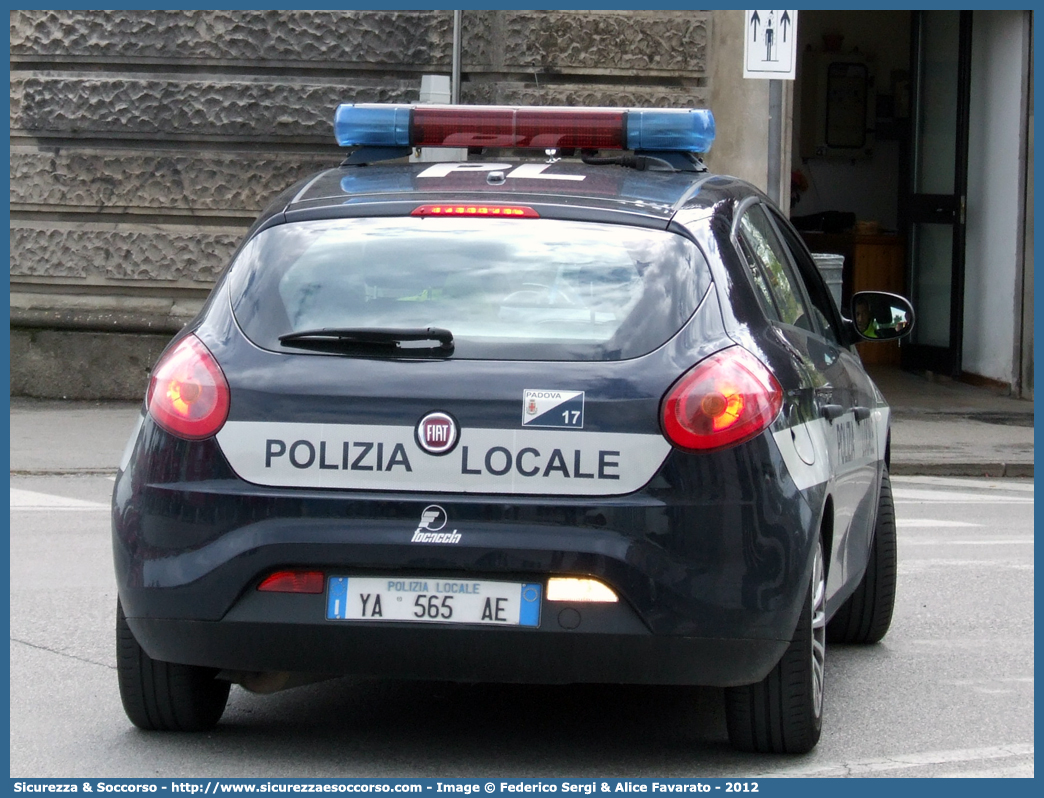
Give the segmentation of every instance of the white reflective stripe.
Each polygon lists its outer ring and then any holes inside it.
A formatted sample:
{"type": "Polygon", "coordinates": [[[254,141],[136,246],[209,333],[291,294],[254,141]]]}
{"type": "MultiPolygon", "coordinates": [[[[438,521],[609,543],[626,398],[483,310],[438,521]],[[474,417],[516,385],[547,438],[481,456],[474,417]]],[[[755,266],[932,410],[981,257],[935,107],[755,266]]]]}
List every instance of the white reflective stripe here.
{"type": "Polygon", "coordinates": [[[805,490],[828,480],[830,473],[830,458],[819,419],[798,425],[793,428],[788,427],[771,434],[776,443],[789,473],[799,490],[805,490]],[[795,442],[801,434],[811,440],[814,453],[814,463],[807,463],[802,457],[798,447],[795,442]]]}
{"type": "Polygon", "coordinates": [[[851,411],[830,422],[821,418],[776,431],[772,434],[792,478],[799,489],[804,490],[828,480],[832,474],[841,474],[884,459],[889,413],[889,407],[879,407],[872,411],[870,419],[858,422],[851,411]],[[814,453],[813,462],[809,462],[806,437],[811,440],[814,453]],[[871,430],[876,440],[872,443],[863,438],[871,430]]]}
{"type": "Polygon", "coordinates": [[[876,427],[877,439],[878,459],[881,460],[885,459],[888,432],[889,428],[890,407],[886,406],[879,406],[872,411],[872,417],[876,427]]]}
{"type": "Polygon", "coordinates": [[[269,486],[466,493],[541,495],[617,495],[633,492],[647,483],[658,471],[671,449],[662,435],[522,429],[463,429],[460,441],[450,454],[435,457],[418,448],[412,427],[373,425],[338,425],[228,421],[216,437],[234,472],[249,482],[269,486]]]}

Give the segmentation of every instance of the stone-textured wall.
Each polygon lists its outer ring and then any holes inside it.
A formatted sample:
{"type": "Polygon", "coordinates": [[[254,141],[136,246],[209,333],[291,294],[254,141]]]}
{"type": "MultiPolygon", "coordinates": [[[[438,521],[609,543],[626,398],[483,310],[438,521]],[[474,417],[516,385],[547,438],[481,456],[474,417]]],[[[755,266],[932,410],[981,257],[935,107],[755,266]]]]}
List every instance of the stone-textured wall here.
{"type": "Polygon", "coordinates": [[[510,71],[537,70],[548,73],[587,75],[598,74],[620,76],[698,78],[706,72],[709,31],[709,13],[696,11],[602,11],[465,11],[463,30],[464,64],[468,69],[510,71]]]}
{"type": "MultiPolygon", "coordinates": [[[[172,333],[193,315],[250,223],[269,198],[297,180],[343,159],[332,139],[332,112],[339,102],[416,102],[422,75],[451,72],[452,11],[64,11],[11,11],[10,183],[12,327],[118,333],[172,333]]],[[[466,103],[707,106],[711,13],[699,11],[464,11],[461,100],[466,103]]],[[[21,368],[22,349],[12,351],[13,392],[89,397],[98,388],[49,387],[58,368],[34,384],[32,368],[21,368]]],[[[34,358],[42,363],[39,347],[62,337],[34,336],[34,358]]],[[[65,357],[56,351],[46,356],[55,364],[65,357]]]]}

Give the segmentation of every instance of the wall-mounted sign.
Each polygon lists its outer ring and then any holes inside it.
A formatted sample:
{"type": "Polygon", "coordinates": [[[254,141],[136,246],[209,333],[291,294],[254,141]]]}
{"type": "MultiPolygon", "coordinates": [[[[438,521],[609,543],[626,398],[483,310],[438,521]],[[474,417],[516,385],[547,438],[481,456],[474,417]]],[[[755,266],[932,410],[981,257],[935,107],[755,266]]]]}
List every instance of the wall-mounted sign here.
{"type": "Polygon", "coordinates": [[[745,16],[744,78],[765,79],[795,79],[796,68],[797,10],[746,10],[745,16]]]}

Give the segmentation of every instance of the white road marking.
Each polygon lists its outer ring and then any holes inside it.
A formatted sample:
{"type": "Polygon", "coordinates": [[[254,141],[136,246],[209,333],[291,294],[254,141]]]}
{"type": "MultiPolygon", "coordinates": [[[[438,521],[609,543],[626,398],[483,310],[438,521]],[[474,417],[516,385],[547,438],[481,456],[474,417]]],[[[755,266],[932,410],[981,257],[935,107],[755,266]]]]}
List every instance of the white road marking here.
{"type": "MultiPolygon", "coordinates": [[[[995,651],[998,645],[1009,646],[1017,646],[1021,649],[1025,648],[1032,655],[1033,638],[1031,634],[1023,636],[999,636],[955,639],[949,638],[942,639],[936,638],[920,638],[898,641],[893,641],[888,645],[891,650],[905,650],[909,648],[932,649],[936,652],[959,650],[968,651],[995,651]]],[[[934,653],[930,656],[948,656],[944,654],[934,653]]]]}
{"type": "Polygon", "coordinates": [[[895,520],[899,529],[912,528],[958,528],[979,527],[983,525],[967,522],[953,521],[937,519],[916,519],[899,518],[895,520]]]}
{"type": "Polygon", "coordinates": [[[1021,677],[996,677],[988,679],[949,679],[939,680],[939,684],[948,684],[956,686],[963,686],[972,687],[983,684],[1002,683],[1012,682],[1017,683],[1025,683],[1032,684],[1035,680],[1033,676],[1025,676],[1021,677]]]}
{"type": "Polygon", "coordinates": [[[1034,489],[1034,483],[1019,482],[1000,480],[984,480],[969,478],[955,478],[924,476],[894,476],[890,478],[893,485],[915,484],[915,485],[979,489],[1001,490],[1032,493],[1034,489]]]}
{"type": "Polygon", "coordinates": [[[992,504],[1033,504],[1034,500],[1032,496],[1006,496],[994,494],[972,494],[964,492],[922,490],[902,488],[893,488],[893,499],[898,503],[912,503],[916,502],[929,503],[965,504],[969,503],[992,504]]]}
{"type": "Polygon", "coordinates": [[[111,506],[107,503],[103,503],[70,498],[32,491],[12,488],[10,490],[10,510],[15,511],[84,511],[88,510],[103,511],[108,511],[111,506]]]}
{"type": "Polygon", "coordinates": [[[899,753],[885,758],[871,759],[847,763],[827,763],[798,766],[760,774],[754,778],[769,778],[803,776],[836,777],[856,776],[879,772],[962,762],[973,762],[1010,759],[1034,755],[1034,744],[1011,744],[1013,745],[965,749],[958,749],[912,753],[899,753]]]}
{"type": "MultiPolygon", "coordinates": [[[[898,565],[898,572],[903,575],[914,575],[922,573],[934,568],[970,568],[998,570],[996,569],[1033,572],[1035,567],[1032,562],[1027,563],[1019,561],[1001,560],[992,559],[986,560],[930,559],[911,559],[901,559],[898,565]]],[[[901,545],[905,548],[905,543],[901,545]]]]}
{"type": "Polygon", "coordinates": [[[901,546],[940,546],[969,545],[978,546],[1001,545],[1033,545],[1034,541],[1032,538],[1015,539],[1009,538],[990,540],[964,540],[958,539],[947,538],[943,539],[904,539],[901,546]]]}
{"type": "Polygon", "coordinates": [[[950,771],[933,772],[932,778],[945,778],[958,777],[968,779],[975,778],[979,779],[988,778],[1034,778],[1034,762],[1028,762],[1003,765],[992,768],[974,770],[954,769],[950,771]]]}

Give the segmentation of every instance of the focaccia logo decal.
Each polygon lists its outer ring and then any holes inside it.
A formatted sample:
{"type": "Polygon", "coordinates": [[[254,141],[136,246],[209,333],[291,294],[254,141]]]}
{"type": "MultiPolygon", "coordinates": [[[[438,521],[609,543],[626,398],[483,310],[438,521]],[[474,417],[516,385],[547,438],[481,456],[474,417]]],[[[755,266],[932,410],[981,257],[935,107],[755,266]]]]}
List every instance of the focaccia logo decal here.
{"type": "Polygon", "coordinates": [[[420,521],[410,541],[416,543],[458,543],[462,537],[456,529],[451,532],[440,532],[445,526],[448,520],[448,514],[440,505],[430,505],[422,511],[420,521]]]}
{"type": "Polygon", "coordinates": [[[448,516],[445,510],[439,505],[430,505],[422,511],[420,522],[418,526],[418,531],[425,530],[432,532],[440,531],[444,527],[448,520],[448,516]]]}
{"type": "Polygon", "coordinates": [[[522,421],[523,426],[536,427],[573,428],[582,429],[584,425],[584,392],[547,389],[525,389],[523,396],[524,411],[522,421]]]}

